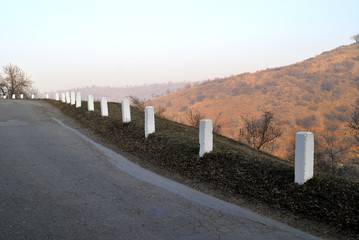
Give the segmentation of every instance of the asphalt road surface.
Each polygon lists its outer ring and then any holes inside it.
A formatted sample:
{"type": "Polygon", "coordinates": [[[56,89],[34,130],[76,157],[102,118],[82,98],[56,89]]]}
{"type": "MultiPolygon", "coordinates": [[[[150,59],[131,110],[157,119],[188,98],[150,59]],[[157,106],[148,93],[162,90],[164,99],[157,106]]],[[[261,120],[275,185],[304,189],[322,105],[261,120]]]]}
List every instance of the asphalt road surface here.
{"type": "Polygon", "coordinates": [[[79,132],[69,119],[48,104],[40,101],[0,100],[0,239],[151,239],[186,240],[202,239],[206,240],[241,239],[316,239],[315,237],[258,215],[234,205],[204,194],[145,170],[79,132]]]}

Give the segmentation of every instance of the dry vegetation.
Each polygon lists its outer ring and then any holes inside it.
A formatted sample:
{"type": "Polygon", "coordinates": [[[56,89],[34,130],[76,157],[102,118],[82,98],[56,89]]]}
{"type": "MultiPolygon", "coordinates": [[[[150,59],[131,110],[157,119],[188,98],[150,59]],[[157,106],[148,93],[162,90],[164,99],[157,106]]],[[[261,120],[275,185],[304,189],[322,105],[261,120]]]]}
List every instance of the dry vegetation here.
{"type": "MultiPolygon", "coordinates": [[[[264,108],[274,113],[283,131],[282,135],[271,148],[267,150],[278,156],[285,158],[292,157],[292,143],[296,131],[311,131],[321,136],[328,133],[335,135],[338,140],[352,146],[353,138],[348,127],[348,121],[354,108],[354,104],[359,94],[359,43],[347,46],[343,46],[296,64],[252,73],[246,73],[226,78],[205,82],[192,88],[183,90],[152,100],[155,105],[167,105],[166,115],[177,121],[190,124],[186,116],[188,109],[205,114],[207,118],[215,119],[218,112],[222,112],[221,119],[221,125],[222,134],[237,140],[243,127],[243,116],[252,116],[259,119],[264,108]]],[[[350,149],[340,156],[340,162],[355,163],[357,158],[350,149]]],[[[324,143],[324,138],[320,137],[319,142],[324,143]]]]}

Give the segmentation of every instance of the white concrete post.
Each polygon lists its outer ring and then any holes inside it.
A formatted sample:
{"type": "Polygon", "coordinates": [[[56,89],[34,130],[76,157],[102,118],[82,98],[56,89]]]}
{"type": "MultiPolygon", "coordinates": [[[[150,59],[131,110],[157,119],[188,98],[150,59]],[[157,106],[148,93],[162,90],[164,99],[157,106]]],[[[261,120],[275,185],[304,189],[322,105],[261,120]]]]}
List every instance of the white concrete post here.
{"type": "Polygon", "coordinates": [[[203,155],[206,153],[208,153],[212,151],[213,149],[213,127],[212,120],[210,119],[204,119],[200,120],[199,138],[200,146],[199,157],[205,156],[203,155]]]}
{"type": "Polygon", "coordinates": [[[93,96],[92,95],[88,95],[88,111],[94,111],[94,103],[93,96]]]}
{"type": "Polygon", "coordinates": [[[71,91],[71,96],[70,97],[71,101],[71,105],[75,105],[76,99],[75,92],[73,91],[71,91]]]}
{"type": "Polygon", "coordinates": [[[101,97],[100,101],[101,109],[101,116],[108,116],[108,108],[107,101],[106,97],[101,97]]]}
{"type": "Polygon", "coordinates": [[[66,92],[66,103],[69,104],[71,103],[70,97],[70,93],[68,92],[66,92]]]}
{"type": "Polygon", "coordinates": [[[6,99],[6,95],[5,96],[4,94],[3,99],[6,99]]]}
{"type": "Polygon", "coordinates": [[[59,98],[59,93],[56,93],[55,96],[55,100],[57,101],[61,100],[59,98]]]}
{"type": "Polygon", "coordinates": [[[31,96],[31,99],[34,99],[35,97],[33,93],[31,96]]]}
{"type": "Polygon", "coordinates": [[[64,104],[66,101],[66,96],[64,92],[62,92],[61,95],[61,99],[64,104]]]}
{"type": "Polygon", "coordinates": [[[45,94],[45,98],[48,99],[49,99],[49,94],[45,94]]]}
{"type": "Polygon", "coordinates": [[[16,98],[14,93],[12,96],[12,99],[15,99],[16,98]]]}
{"type": "Polygon", "coordinates": [[[76,108],[82,107],[81,106],[81,92],[77,92],[76,95],[76,108]]]}
{"type": "Polygon", "coordinates": [[[297,132],[295,138],[295,182],[301,185],[305,183],[305,182],[313,177],[314,159],[314,134],[310,132],[297,132]]]}
{"type": "Polygon", "coordinates": [[[21,95],[20,93],[20,98],[23,99],[24,98],[22,93],[21,95]]]}
{"type": "Polygon", "coordinates": [[[122,106],[122,122],[125,123],[131,122],[130,105],[129,101],[126,97],[126,99],[123,99],[121,104],[122,106]]]}
{"type": "Polygon", "coordinates": [[[145,108],[145,137],[147,138],[149,134],[151,134],[155,132],[155,124],[154,111],[154,107],[152,106],[148,106],[146,107],[145,108]]]}

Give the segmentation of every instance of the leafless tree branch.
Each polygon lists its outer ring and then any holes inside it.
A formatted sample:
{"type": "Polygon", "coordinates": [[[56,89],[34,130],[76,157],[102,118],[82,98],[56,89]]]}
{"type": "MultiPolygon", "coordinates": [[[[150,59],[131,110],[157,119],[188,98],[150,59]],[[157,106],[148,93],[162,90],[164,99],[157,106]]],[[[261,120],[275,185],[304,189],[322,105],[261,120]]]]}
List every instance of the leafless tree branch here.
{"type": "Polygon", "coordinates": [[[200,120],[205,118],[206,117],[205,114],[203,114],[197,111],[195,111],[191,109],[190,109],[186,111],[186,115],[190,125],[192,126],[199,127],[200,121],[200,120]]]}
{"type": "Polygon", "coordinates": [[[132,102],[133,106],[139,108],[140,110],[144,111],[144,110],[148,103],[148,100],[139,98],[139,97],[131,95],[132,96],[129,96],[130,101],[132,102]]]}
{"type": "Polygon", "coordinates": [[[253,147],[257,149],[262,149],[266,147],[275,142],[277,138],[278,138],[282,135],[282,131],[278,123],[273,120],[274,114],[270,111],[264,110],[263,113],[264,113],[262,117],[258,119],[252,116],[248,117],[242,117],[244,124],[240,129],[239,140],[243,141],[247,143],[253,147]]]}
{"type": "Polygon", "coordinates": [[[18,94],[23,94],[29,98],[30,92],[32,88],[32,81],[31,81],[29,76],[27,76],[21,68],[17,66],[10,64],[8,64],[2,68],[4,73],[4,75],[1,80],[0,84],[0,88],[3,94],[7,94],[11,96],[13,94],[20,95],[18,94]]]}

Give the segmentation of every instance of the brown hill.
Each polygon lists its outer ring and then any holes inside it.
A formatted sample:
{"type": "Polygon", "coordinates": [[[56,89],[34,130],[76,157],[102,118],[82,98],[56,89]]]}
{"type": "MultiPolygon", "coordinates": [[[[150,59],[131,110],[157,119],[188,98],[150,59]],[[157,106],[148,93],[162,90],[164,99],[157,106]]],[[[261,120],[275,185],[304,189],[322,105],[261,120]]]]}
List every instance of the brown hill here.
{"type": "Polygon", "coordinates": [[[182,90],[151,100],[155,106],[161,105],[167,108],[165,115],[180,122],[188,123],[185,112],[189,109],[197,110],[206,114],[207,118],[216,119],[218,114],[222,113],[219,120],[222,124],[223,130],[222,134],[238,140],[239,128],[241,121],[241,116],[251,115],[260,116],[263,109],[272,110],[279,121],[284,133],[271,150],[274,154],[284,157],[291,152],[295,132],[305,130],[313,131],[318,135],[329,131],[334,133],[341,139],[348,135],[347,120],[353,108],[354,103],[359,94],[359,44],[353,44],[348,46],[343,46],[298,63],[287,66],[270,69],[253,73],[246,73],[217,80],[205,82],[189,89],[182,90]]]}

